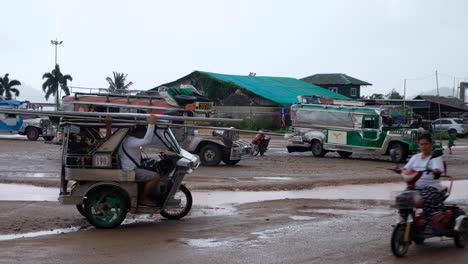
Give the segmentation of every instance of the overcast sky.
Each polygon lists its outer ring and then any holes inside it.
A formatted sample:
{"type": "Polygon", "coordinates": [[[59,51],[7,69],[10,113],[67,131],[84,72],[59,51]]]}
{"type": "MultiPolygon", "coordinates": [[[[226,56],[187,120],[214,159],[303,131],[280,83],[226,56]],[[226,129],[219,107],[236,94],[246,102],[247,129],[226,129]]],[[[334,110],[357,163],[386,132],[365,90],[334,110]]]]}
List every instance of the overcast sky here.
{"type": "Polygon", "coordinates": [[[436,89],[434,73],[438,69],[440,86],[453,87],[454,77],[468,78],[468,1],[460,0],[370,0],[366,1],[332,0],[315,1],[309,0],[271,0],[265,1],[251,0],[123,1],[65,1],[7,0],[2,2],[0,21],[0,76],[10,72],[9,76],[37,89],[41,88],[43,73],[52,71],[54,64],[54,47],[49,40],[57,38],[64,42],[58,49],[58,61],[63,72],[73,76],[72,86],[107,87],[106,78],[116,71],[128,74],[128,79],[136,84],[131,88],[145,90],[186,75],[195,70],[240,75],[256,72],[260,76],[279,76],[300,78],[319,73],[343,73],[374,84],[362,90],[363,94],[386,93],[395,88],[403,94],[403,79],[429,77],[418,80],[408,80],[406,94],[413,95],[420,91],[436,89]]]}

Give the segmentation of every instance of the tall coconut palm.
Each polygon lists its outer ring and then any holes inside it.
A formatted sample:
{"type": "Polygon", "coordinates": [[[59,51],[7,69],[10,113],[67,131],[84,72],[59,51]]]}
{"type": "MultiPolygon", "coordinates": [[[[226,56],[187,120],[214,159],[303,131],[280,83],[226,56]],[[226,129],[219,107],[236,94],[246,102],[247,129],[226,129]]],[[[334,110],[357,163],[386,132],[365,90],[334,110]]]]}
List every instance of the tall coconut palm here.
{"type": "Polygon", "coordinates": [[[130,83],[125,84],[127,76],[127,75],[123,73],[113,72],[113,79],[109,77],[106,78],[106,80],[109,84],[109,92],[112,93],[116,93],[120,94],[125,93],[132,84],[133,86],[133,82],[128,82],[130,83]]]}
{"type": "Polygon", "coordinates": [[[13,87],[21,85],[21,82],[17,80],[11,80],[9,79],[9,75],[7,72],[4,77],[0,77],[0,96],[4,96],[2,95],[5,94],[5,98],[8,100],[12,99],[12,93],[16,94],[14,95],[19,97],[20,91],[16,88],[13,87]]]}
{"type": "Polygon", "coordinates": [[[59,104],[59,88],[64,92],[66,96],[70,95],[70,91],[67,85],[67,81],[72,81],[72,77],[69,75],[63,75],[60,70],[59,64],[56,64],[55,68],[52,72],[43,74],[42,79],[46,79],[42,86],[43,91],[45,92],[45,97],[47,101],[51,95],[56,96],[56,106],[58,110],[59,104]]]}

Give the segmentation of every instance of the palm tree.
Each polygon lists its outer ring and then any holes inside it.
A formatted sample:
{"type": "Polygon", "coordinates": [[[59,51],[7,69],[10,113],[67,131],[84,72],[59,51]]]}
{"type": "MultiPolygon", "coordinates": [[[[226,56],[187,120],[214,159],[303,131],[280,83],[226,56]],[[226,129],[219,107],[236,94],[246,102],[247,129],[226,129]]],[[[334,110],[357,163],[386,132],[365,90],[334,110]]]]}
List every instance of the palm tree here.
{"type": "Polygon", "coordinates": [[[109,92],[112,93],[126,93],[126,91],[132,84],[133,86],[133,82],[128,82],[130,83],[125,84],[127,76],[126,74],[115,72],[113,72],[113,79],[109,77],[106,78],[106,80],[109,84],[109,92]]]}
{"type": "Polygon", "coordinates": [[[14,86],[17,86],[21,85],[21,82],[17,80],[9,80],[9,75],[7,72],[4,77],[0,77],[0,96],[4,96],[2,95],[5,94],[5,98],[8,100],[12,99],[12,92],[13,94],[14,92],[15,96],[19,96],[20,92],[17,88],[14,88],[14,86]]]}
{"type": "Polygon", "coordinates": [[[47,101],[51,94],[56,96],[56,106],[58,110],[59,102],[59,88],[64,91],[65,95],[70,95],[70,92],[68,87],[67,84],[68,81],[72,81],[72,77],[69,75],[63,75],[60,70],[60,68],[58,64],[56,64],[55,69],[50,73],[46,73],[45,72],[41,79],[46,79],[42,86],[43,91],[45,92],[45,97],[47,101]]]}

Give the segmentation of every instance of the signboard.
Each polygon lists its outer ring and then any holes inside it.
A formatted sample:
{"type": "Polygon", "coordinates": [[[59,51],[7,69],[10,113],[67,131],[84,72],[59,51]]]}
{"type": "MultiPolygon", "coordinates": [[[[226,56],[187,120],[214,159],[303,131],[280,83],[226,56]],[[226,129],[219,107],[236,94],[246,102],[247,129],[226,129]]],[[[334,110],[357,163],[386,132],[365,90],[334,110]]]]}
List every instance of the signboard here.
{"type": "Polygon", "coordinates": [[[213,102],[196,102],[196,109],[199,110],[211,110],[213,107],[213,102]]]}
{"type": "Polygon", "coordinates": [[[347,132],[342,131],[338,131],[328,130],[327,133],[328,143],[341,144],[347,145],[347,132]]]}

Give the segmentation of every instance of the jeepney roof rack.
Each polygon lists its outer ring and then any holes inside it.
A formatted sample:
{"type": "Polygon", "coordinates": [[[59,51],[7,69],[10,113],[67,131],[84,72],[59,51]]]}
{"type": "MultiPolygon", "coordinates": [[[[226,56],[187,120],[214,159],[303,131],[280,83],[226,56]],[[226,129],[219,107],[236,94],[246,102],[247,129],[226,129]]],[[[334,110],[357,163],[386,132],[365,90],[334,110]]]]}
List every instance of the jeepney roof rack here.
{"type": "Polygon", "coordinates": [[[75,100],[79,100],[79,96],[101,96],[112,97],[127,98],[131,98],[140,99],[138,98],[147,99],[164,99],[163,97],[159,95],[160,94],[156,92],[157,95],[151,95],[151,91],[145,94],[141,93],[133,95],[127,94],[122,94],[102,93],[89,93],[77,92],[74,94],[75,100]]]}
{"type": "Polygon", "coordinates": [[[366,104],[365,102],[355,101],[356,100],[339,99],[335,99],[323,97],[313,96],[298,96],[298,99],[299,103],[304,104],[315,104],[326,105],[347,106],[365,106],[366,104]]]}

